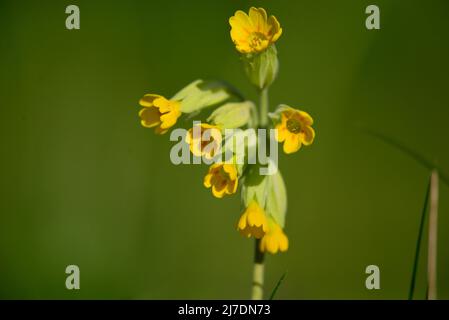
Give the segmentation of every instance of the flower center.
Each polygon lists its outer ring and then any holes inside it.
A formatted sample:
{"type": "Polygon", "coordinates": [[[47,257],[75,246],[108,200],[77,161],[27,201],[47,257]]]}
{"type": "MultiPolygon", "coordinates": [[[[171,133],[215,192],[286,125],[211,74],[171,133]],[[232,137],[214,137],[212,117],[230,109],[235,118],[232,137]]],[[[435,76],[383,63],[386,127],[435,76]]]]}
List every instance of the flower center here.
{"type": "Polygon", "coordinates": [[[267,39],[265,35],[259,32],[254,32],[250,34],[248,41],[251,48],[260,49],[263,45],[264,42],[268,40],[267,39]]]}
{"type": "Polygon", "coordinates": [[[202,153],[204,153],[207,151],[203,151],[206,149],[207,146],[208,150],[208,151],[211,157],[214,157],[216,149],[218,148],[217,143],[215,140],[216,139],[211,138],[210,141],[207,141],[201,140],[200,144],[202,153]]]}
{"type": "Polygon", "coordinates": [[[293,118],[289,119],[288,118],[286,125],[288,130],[293,133],[297,134],[301,132],[302,128],[301,123],[296,119],[291,119],[293,118]]]}
{"type": "Polygon", "coordinates": [[[220,170],[220,177],[222,180],[222,184],[223,182],[225,183],[230,180],[229,174],[222,168],[224,167],[221,167],[220,170]]]}

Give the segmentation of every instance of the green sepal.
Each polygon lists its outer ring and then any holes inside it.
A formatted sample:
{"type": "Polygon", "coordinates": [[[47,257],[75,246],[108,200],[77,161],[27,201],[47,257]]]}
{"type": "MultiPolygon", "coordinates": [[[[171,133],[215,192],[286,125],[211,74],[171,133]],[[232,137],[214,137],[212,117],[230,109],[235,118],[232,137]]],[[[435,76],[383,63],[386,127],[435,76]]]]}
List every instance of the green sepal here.
{"type": "Polygon", "coordinates": [[[181,102],[180,110],[184,113],[191,113],[214,105],[218,105],[225,102],[230,99],[233,95],[228,86],[218,81],[212,81],[196,80],[181,90],[171,98],[181,102]]]}
{"type": "Polygon", "coordinates": [[[243,55],[244,68],[247,75],[252,84],[261,89],[265,88],[271,85],[275,79],[278,73],[279,67],[279,63],[277,55],[277,50],[274,44],[273,44],[264,51],[259,53],[252,53],[243,55]]]}
{"type": "Polygon", "coordinates": [[[281,174],[279,170],[274,174],[267,177],[267,196],[265,210],[267,214],[272,216],[275,221],[283,228],[285,224],[285,218],[287,210],[287,197],[285,184],[281,174]]]}
{"type": "Polygon", "coordinates": [[[251,116],[251,111],[254,107],[254,103],[250,101],[246,101],[242,102],[229,102],[221,106],[212,112],[212,113],[207,119],[207,121],[222,128],[226,128],[231,129],[238,128],[247,125],[250,120],[251,116]]]}
{"type": "Polygon", "coordinates": [[[245,207],[249,206],[252,200],[256,200],[260,207],[264,208],[267,198],[267,186],[268,176],[260,175],[259,170],[259,165],[247,165],[245,175],[242,188],[242,199],[245,207]]]}

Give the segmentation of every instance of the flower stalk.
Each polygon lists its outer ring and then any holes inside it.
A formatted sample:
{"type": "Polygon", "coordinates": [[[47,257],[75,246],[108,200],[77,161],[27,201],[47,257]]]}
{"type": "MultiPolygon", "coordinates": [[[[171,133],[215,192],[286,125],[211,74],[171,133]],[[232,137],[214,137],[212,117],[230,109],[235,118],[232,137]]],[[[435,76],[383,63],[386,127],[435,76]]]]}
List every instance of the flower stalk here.
{"type": "Polygon", "coordinates": [[[255,245],[254,260],[253,273],[252,294],[251,296],[252,300],[262,300],[263,298],[264,275],[264,253],[260,251],[260,239],[255,239],[255,245]]]}
{"type": "Polygon", "coordinates": [[[268,91],[268,87],[261,89],[260,94],[260,121],[259,123],[261,128],[266,128],[268,124],[268,116],[269,102],[268,91]]]}
{"type": "Polygon", "coordinates": [[[428,272],[428,289],[427,300],[437,300],[437,245],[438,213],[438,198],[439,194],[438,187],[439,183],[438,180],[438,173],[435,169],[431,174],[430,187],[430,197],[429,220],[428,243],[428,260],[427,264],[428,272]]]}
{"type": "MultiPolygon", "coordinates": [[[[263,300],[264,269],[264,253],[260,249],[260,245],[261,239],[256,238],[255,241],[254,262],[253,271],[252,296],[252,300],[263,300]]],[[[268,90],[268,86],[260,90],[260,111],[259,128],[266,128],[268,125],[268,113],[269,105],[268,90]]]]}

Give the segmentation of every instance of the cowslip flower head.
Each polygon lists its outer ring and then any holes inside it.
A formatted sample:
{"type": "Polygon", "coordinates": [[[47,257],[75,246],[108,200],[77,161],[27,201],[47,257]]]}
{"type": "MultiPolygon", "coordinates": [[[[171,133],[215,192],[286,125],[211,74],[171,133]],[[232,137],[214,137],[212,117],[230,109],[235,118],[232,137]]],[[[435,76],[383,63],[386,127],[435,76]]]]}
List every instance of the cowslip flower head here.
{"type": "Polygon", "coordinates": [[[313,143],[315,136],[315,132],[312,127],[313,123],[313,119],[308,113],[288,107],[281,111],[281,121],[275,127],[278,131],[277,140],[284,143],[283,145],[283,149],[286,154],[290,154],[299,150],[303,144],[307,146],[313,143]]]}
{"type": "Polygon", "coordinates": [[[252,236],[258,239],[262,238],[268,230],[268,224],[266,216],[264,211],[255,200],[252,200],[240,218],[237,225],[237,230],[244,236],[248,238],[252,236]]]}
{"type": "Polygon", "coordinates": [[[195,124],[193,128],[189,129],[186,135],[186,143],[189,144],[192,154],[199,157],[203,156],[207,159],[212,159],[221,149],[222,135],[219,127],[205,123],[195,124]]]}
{"type": "Polygon", "coordinates": [[[260,251],[264,252],[268,252],[275,255],[278,251],[283,252],[288,251],[289,242],[287,237],[280,226],[270,217],[268,219],[268,230],[262,238],[260,242],[260,251]]]}
{"type": "Polygon", "coordinates": [[[230,32],[231,38],[235,45],[237,50],[242,53],[256,53],[264,51],[270,45],[278,40],[282,33],[282,29],[277,19],[272,15],[268,18],[266,11],[262,8],[251,7],[248,14],[240,10],[235,12],[234,16],[230,17],[229,22],[231,26],[231,30],[230,32]]]}
{"type": "Polygon", "coordinates": [[[154,94],[147,94],[142,98],[140,99],[139,104],[144,108],[140,110],[139,115],[141,119],[141,124],[145,127],[150,128],[154,127],[157,134],[165,134],[170,128],[176,124],[177,120],[181,115],[180,106],[180,101],[169,100],[160,95],[154,94]]]}
{"type": "Polygon", "coordinates": [[[237,189],[238,185],[238,172],[236,167],[234,164],[222,163],[216,163],[211,165],[204,179],[203,183],[206,188],[211,188],[214,196],[218,198],[222,198],[226,194],[230,195],[235,193],[237,189]]]}

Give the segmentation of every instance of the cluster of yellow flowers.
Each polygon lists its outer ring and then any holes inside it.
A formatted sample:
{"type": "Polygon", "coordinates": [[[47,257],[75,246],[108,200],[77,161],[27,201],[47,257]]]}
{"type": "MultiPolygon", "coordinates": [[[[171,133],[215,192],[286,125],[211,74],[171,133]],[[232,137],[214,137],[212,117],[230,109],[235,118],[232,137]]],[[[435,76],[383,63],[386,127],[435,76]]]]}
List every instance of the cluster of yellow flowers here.
{"type": "MultiPolygon", "coordinates": [[[[218,107],[208,119],[208,123],[201,123],[188,130],[185,140],[194,156],[212,159],[216,156],[214,147],[225,142],[222,136],[223,130],[231,128],[269,128],[268,120],[277,131],[277,141],[283,144],[283,150],[287,155],[299,150],[302,145],[309,146],[314,140],[313,118],[306,112],[284,105],[279,105],[273,113],[268,113],[268,88],[275,79],[278,72],[278,58],[275,43],[284,32],[275,16],[267,16],[265,9],[251,7],[248,14],[239,10],[229,19],[231,38],[241,56],[247,76],[260,92],[261,100],[259,112],[252,101],[245,101],[231,88],[225,84],[218,82],[195,81],[183,89],[170,99],[156,94],[146,94],[138,103],[143,107],[139,113],[142,126],[154,129],[157,134],[163,134],[173,127],[182,114],[196,112],[212,106],[218,107]],[[210,132],[210,138],[204,139],[203,132],[210,132]]],[[[274,253],[286,251],[289,245],[288,239],[283,230],[287,204],[285,186],[279,171],[273,176],[260,176],[257,171],[249,168],[260,165],[239,165],[231,161],[214,163],[209,168],[203,182],[204,186],[211,189],[213,195],[218,198],[234,194],[241,183],[242,197],[245,208],[237,224],[238,231],[244,236],[259,239],[259,251],[274,253]]]]}

